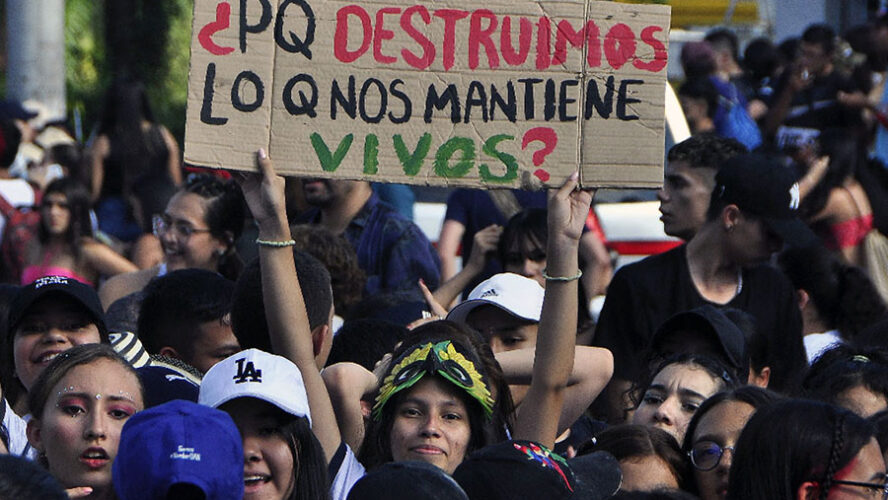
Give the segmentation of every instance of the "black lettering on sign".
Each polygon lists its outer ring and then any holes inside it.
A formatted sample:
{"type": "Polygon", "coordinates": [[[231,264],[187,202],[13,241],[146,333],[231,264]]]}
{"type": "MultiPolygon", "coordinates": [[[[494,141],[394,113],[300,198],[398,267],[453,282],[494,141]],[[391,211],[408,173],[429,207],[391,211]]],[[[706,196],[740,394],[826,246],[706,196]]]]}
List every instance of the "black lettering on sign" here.
{"type": "Polygon", "coordinates": [[[209,63],[207,67],[205,78],[203,98],[200,114],[200,118],[201,122],[211,125],[224,125],[229,119],[222,117],[216,117],[212,116],[212,105],[214,93],[214,84],[216,69],[215,63],[209,63]]]}
{"type": "Polygon", "coordinates": [[[247,33],[260,33],[266,29],[269,25],[271,20],[271,6],[268,0],[258,0],[262,8],[262,13],[260,19],[257,24],[249,24],[247,18],[247,0],[240,0],[240,17],[239,15],[240,27],[239,35],[240,43],[240,49],[242,53],[246,52],[247,33]]]}
{"type": "Polygon", "coordinates": [[[300,74],[293,77],[285,84],[282,97],[285,107],[290,114],[296,116],[306,114],[313,118],[317,115],[315,108],[318,102],[318,89],[314,79],[311,75],[305,74],[300,74]],[[307,83],[311,90],[311,96],[308,98],[302,90],[298,91],[300,102],[298,105],[293,99],[293,89],[296,84],[302,82],[307,83]]]}
{"type": "Polygon", "coordinates": [[[315,27],[316,23],[315,16],[309,4],[303,0],[284,0],[278,8],[275,25],[275,40],[278,45],[285,50],[292,53],[301,53],[308,59],[312,59],[312,55],[310,47],[314,40],[315,27]],[[291,5],[295,5],[301,8],[305,16],[307,23],[304,38],[301,38],[296,34],[288,30],[289,40],[286,39],[283,32],[284,28],[284,21],[287,9],[291,5]]]}
{"type": "Polygon", "coordinates": [[[237,75],[231,89],[231,100],[233,107],[237,110],[245,112],[250,112],[254,111],[260,107],[264,100],[264,87],[263,83],[258,75],[251,71],[246,70],[237,75]],[[254,87],[256,96],[254,101],[250,103],[243,102],[242,95],[242,89],[245,81],[251,83],[254,87]]]}

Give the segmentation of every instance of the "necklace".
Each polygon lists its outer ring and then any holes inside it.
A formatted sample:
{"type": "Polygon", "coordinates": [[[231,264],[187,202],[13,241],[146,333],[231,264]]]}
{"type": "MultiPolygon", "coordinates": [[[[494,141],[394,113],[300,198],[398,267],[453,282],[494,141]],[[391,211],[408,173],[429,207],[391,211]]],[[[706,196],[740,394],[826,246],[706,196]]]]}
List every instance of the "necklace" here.
{"type": "Polygon", "coordinates": [[[743,281],[742,268],[738,270],[738,282],[736,290],[735,297],[740,295],[743,289],[743,281]]]}

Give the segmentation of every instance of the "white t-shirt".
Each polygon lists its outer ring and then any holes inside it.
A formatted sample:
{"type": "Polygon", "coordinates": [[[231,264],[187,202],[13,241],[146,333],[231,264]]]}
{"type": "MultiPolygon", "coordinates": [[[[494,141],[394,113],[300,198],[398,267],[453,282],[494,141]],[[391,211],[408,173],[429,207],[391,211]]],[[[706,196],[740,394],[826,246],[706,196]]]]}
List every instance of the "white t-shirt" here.
{"type": "Polygon", "coordinates": [[[5,407],[5,411],[2,424],[6,429],[9,436],[9,451],[11,455],[21,456],[32,460],[36,460],[38,454],[37,450],[30,446],[26,432],[27,422],[30,418],[30,414],[23,418],[18,416],[12,409],[8,403],[3,397],[3,404],[5,407]]]}
{"type": "MultiPolygon", "coordinates": [[[[35,195],[32,186],[24,180],[20,179],[0,179],[0,195],[16,208],[33,206],[35,203],[35,195]]],[[[0,239],[5,228],[6,220],[4,216],[0,215],[0,239]]]]}
{"type": "Polygon", "coordinates": [[[354,484],[363,477],[366,473],[364,466],[358,461],[355,455],[348,445],[343,442],[337,450],[328,467],[329,476],[333,478],[331,484],[331,500],[345,500],[354,484]]]}

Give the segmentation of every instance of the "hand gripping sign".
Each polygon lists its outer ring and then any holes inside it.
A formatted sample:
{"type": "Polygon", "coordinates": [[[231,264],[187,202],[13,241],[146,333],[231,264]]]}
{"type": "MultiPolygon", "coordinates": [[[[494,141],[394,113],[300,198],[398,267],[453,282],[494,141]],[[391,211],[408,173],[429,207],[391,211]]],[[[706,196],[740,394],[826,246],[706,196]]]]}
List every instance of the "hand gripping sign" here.
{"type": "Polygon", "coordinates": [[[583,186],[655,187],[661,184],[664,141],[664,92],[670,7],[584,0],[442,0],[420,3],[398,0],[196,0],[188,100],[185,155],[188,164],[217,168],[253,169],[253,151],[265,147],[283,174],[436,185],[537,188],[558,183],[579,166],[583,186]]]}

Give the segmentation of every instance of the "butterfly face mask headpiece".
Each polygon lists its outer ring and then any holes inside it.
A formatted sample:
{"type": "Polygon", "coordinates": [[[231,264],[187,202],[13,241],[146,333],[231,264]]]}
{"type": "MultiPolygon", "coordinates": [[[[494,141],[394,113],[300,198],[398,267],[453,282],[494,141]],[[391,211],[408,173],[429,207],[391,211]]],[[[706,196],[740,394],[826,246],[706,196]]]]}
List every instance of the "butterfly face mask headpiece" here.
{"type": "Polygon", "coordinates": [[[393,362],[388,374],[384,379],[372,411],[373,418],[377,420],[381,419],[382,408],[391,397],[400,392],[411,387],[427,374],[439,375],[463,390],[480,403],[488,420],[492,416],[494,400],[486,383],[476,366],[477,361],[473,361],[460,352],[450,340],[434,343],[419,344],[393,362]]]}

